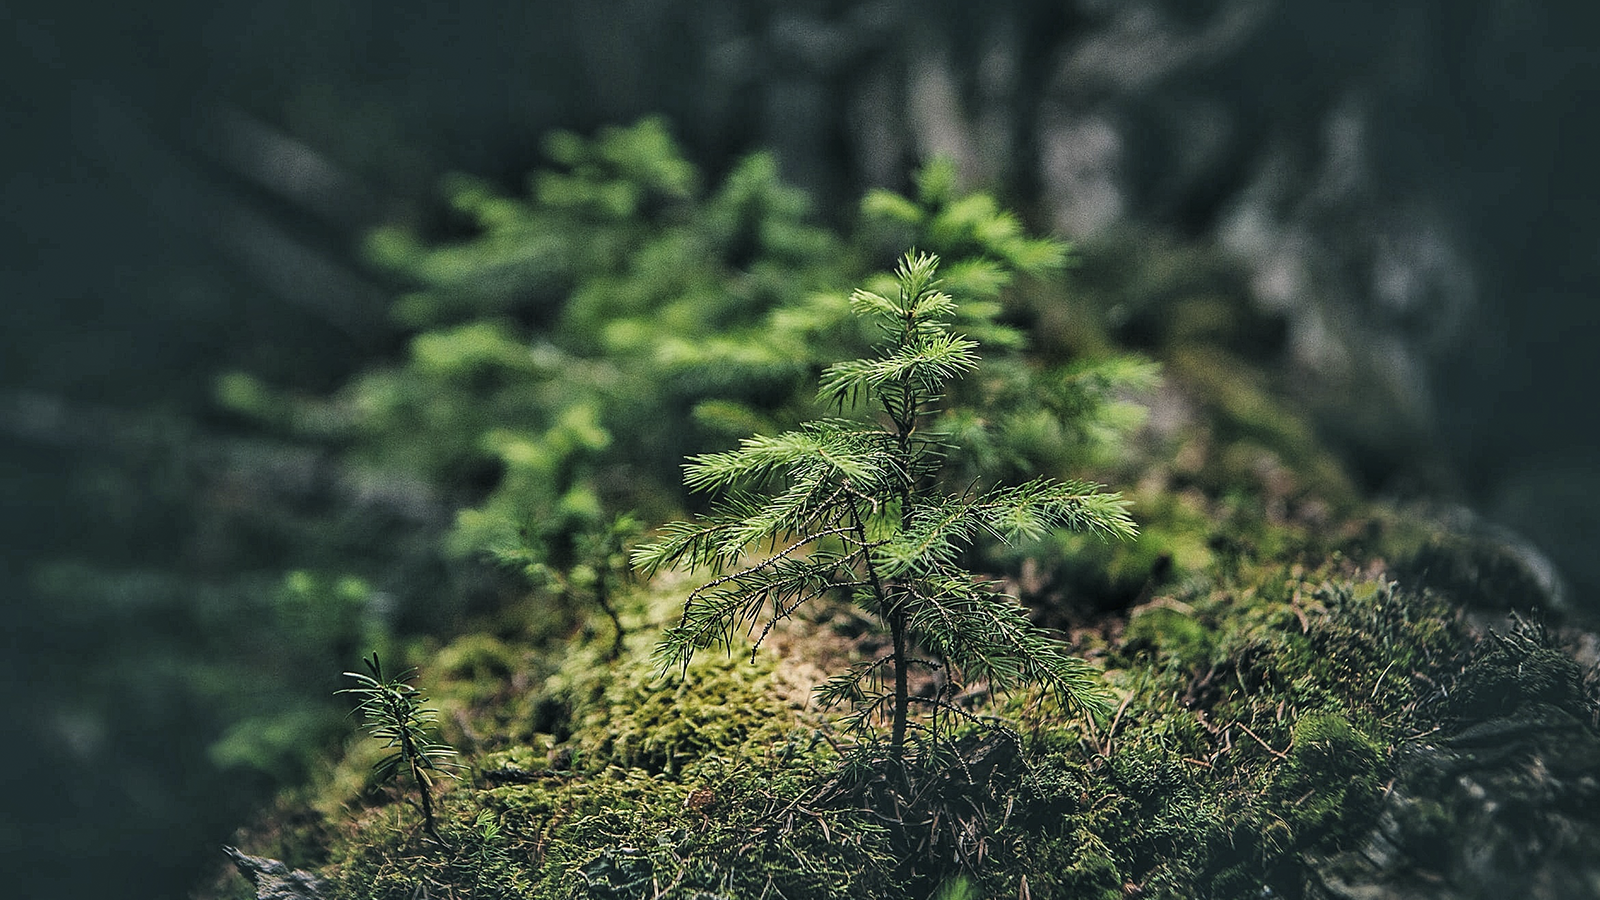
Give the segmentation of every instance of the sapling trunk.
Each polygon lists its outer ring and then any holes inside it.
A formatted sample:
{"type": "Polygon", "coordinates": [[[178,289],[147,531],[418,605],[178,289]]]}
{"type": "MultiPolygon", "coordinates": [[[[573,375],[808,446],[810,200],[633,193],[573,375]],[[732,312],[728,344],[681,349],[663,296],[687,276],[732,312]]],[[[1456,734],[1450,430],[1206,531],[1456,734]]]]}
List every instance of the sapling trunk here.
{"type": "Polygon", "coordinates": [[[908,671],[905,618],[903,612],[897,608],[890,612],[889,620],[893,650],[895,679],[890,749],[893,759],[902,759],[909,710],[908,671]]]}
{"type": "Polygon", "coordinates": [[[612,644],[608,653],[608,660],[614,662],[620,658],[624,649],[625,631],[619,616],[611,601],[605,576],[602,574],[596,586],[596,601],[615,627],[612,644]]]}

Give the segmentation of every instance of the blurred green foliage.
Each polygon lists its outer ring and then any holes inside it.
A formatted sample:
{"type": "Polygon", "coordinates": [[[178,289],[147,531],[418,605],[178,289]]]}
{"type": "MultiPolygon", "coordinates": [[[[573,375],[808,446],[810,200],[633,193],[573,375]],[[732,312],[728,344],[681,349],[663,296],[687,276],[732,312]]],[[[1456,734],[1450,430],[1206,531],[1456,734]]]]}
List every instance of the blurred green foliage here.
{"type": "Polygon", "coordinates": [[[937,161],[919,172],[912,197],[876,189],[865,197],[851,234],[818,225],[805,194],[782,183],[771,155],[751,154],[713,184],[684,158],[659,119],[585,138],[562,131],[545,143],[553,167],[533,175],[523,196],[503,196],[475,178],[451,177],[443,189],[470,236],[432,243],[401,227],[381,229],[367,242],[370,259],[405,286],[391,313],[410,336],[405,357],[360,373],[330,398],[293,397],[240,372],[219,381],[222,403],[303,438],[329,442],[356,465],[420,477],[458,500],[461,508],[446,544],[451,555],[548,563],[560,571],[576,563],[580,541],[626,510],[657,522],[686,507],[677,467],[686,455],[723,448],[738,434],[789,427],[817,414],[809,385],[828,362],[864,353],[873,336],[850,315],[846,290],[857,282],[880,288],[891,276],[881,271],[905,245],[941,254],[946,289],[969,298],[956,325],[992,350],[983,378],[961,387],[947,429],[970,478],[982,470],[1020,476],[1065,472],[1103,459],[1115,437],[1140,421],[1125,395],[1155,382],[1153,364],[1112,352],[1047,359],[1018,352],[1029,342],[1007,290],[1019,276],[1048,279],[1068,261],[1065,244],[1027,235],[1018,219],[987,194],[959,189],[952,164],[937,161]]]}

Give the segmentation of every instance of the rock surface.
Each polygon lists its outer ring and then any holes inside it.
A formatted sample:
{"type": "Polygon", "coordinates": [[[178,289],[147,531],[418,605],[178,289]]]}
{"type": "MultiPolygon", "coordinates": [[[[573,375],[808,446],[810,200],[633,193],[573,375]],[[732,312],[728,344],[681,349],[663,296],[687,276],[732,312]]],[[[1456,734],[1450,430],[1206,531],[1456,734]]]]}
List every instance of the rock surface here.
{"type": "Polygon", "coordinates": [[[283,862],[262,857],[248,856],[232,846],[224,847],[224,851],[232,860],[240,872],[253,883],[256,889],[257,900],[326,900],[325,883],[318,877],[303,870],[292,870],[283,862]]]}
{"type": "Polygon", "coordinates": [[[1325,896],[1342,900],[1488,900],[1513,896],[1535,900],[1600,896],[1600,734],[1594,726],[1595,711],[1579,664],[1552,647],[1542,628],[1518,621],[1511,634],[1490,636],[1487,648],[1462,675],[1446,703],[1451,718],[1441,731],[1399,747],[1397,773],[1374,827],[1361,845],[1313,864],[1325,896]]]}

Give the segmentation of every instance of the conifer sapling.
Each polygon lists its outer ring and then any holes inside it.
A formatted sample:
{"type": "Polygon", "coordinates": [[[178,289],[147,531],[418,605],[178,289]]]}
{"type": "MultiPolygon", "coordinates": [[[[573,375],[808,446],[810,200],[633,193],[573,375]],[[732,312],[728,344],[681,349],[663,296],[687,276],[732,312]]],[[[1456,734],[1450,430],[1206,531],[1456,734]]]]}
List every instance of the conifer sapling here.
{"type": "Polygon", "coordinates": [[[406,674],[385,680],[378,655],[374,652],[370,659],[362,659],[368,673],[344,672],[346,676],[356,679],[357,686],[337,692],[355,695],[366,726],[373,736],[385,741],[385,747],[394,751],[375,763],[374,769],[380,783],[395,780],[402,770],[408,774],[419,793],[424,828],[441,846],[445,842],[436,830],[431,794],[433,785],[432,772],[448,772],[455,766],[456,751],[447,745],[434,740],[427,733],[436,721],[436,711],[421,706],[426,701],[415,687],[404,680],[406,674]]]}
{"type": "Polygon", "coordinates": [[[884,334],[876,356],[836,363],[823,373],[817,397],[841,416],[808,422],[795,432],[746,438],[736,450],[695,456],[685,465],[687,487],[721,494],[708,517],[669,524],[634,554],[635,565],[647,573],[675,564],[712,569],[718,576],[689,594],[679,623],[668,629],[658,649],[663,668],[686,666],[696,652],[713,646],[732,647],[736,633],[759,631],[756,646],[799,607],[826,594],[843,594],[888,632],[889,654],[853,667],[817,688],[825,707],[848,702],[856,725],[889,719],[891,758],[903,759],[913,703],[935,718],[941,710],[962,713],[950,701],[960,684],[982,683],[999,693],[1039,684],[1071,711],[1104,713],[1109,697],[1092,666],[1066,653],[1058,639],[1034,626],[1017,600],[962,565],[962,553],[982,536],[1009,542],[1064,528],[1129,539],[1137,532],[1120,495],[1083,482],[1043,479],[1011,486],[946,485],[940,478],[948,442],[926,426],[939,413],[947,384],[978,367],[977,343],[951,331],[955,302],[938,289],[936,256],[908,252],[895,273],[898,289],[894,298],[859,289],[850,297],[854,314],[875,320],[884,334]],[[910,695],[909,676],[914,666],[941,672],[941,686],[930,694],[910,695]],[[866,418],[843,417],[858,408],[871,411],[866,418]]]}

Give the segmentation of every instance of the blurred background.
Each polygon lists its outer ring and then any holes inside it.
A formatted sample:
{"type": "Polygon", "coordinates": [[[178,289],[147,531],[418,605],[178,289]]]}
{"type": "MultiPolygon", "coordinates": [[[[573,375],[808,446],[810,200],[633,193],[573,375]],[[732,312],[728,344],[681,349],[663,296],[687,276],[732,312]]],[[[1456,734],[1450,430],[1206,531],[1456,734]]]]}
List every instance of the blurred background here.
{"type": "Polygon", "coordinates": [[[1590,3],[1422,0],[1363,6],[1324,0],[996,0],[990,3],[719,0],[393,4],[373,0],[124,4],[9,0],[3,7],[0,262],[0,592],[7,604],[0,665],[11,726],[0,757],[9,778],[0,812],[0,880],[17,896],[177,897],[220,857],[219,846],[277,786],[304,775],[304,735],[338,733],[298,698],[327,695],[375,632],[422,632],[455,620],[483,587],[429,553],[454,506],[422,485],[364,482],[321,449],[272,441],[217,406],[217,378],[235,369],[313,396],[404,346],[386,311],[395,289],[362,261],[363,237],[389,222],[448,237],[438,183],[458,171],[518,192],[551,128],[591,131],[661,113],[696,164],[715,174],[748,150],[772,148],[785,178],[814,196],[821,219],[845,220],[865,187],[904,187],[917,163],[947,154],[970,183],[991,186],[1035,226],[1085,243],[1158,239],[1204,247],[1233,259],[1258,306],[1285,326],[1287,375],[1319,389],[1319,427],[1375,496],[1436,498],[1522,536],[1559,570],[1570,605],[1590,610],[1600,583],[1600,438],[1591,350],[1600,340],[1600,191],[1593,97],[1600,95],[1597,17],[1590,3]],[[385,601],[394,582],[440,599],[421,607],[385,601]],[[319,582],[319,555],[365,575],[319,582]]]}

